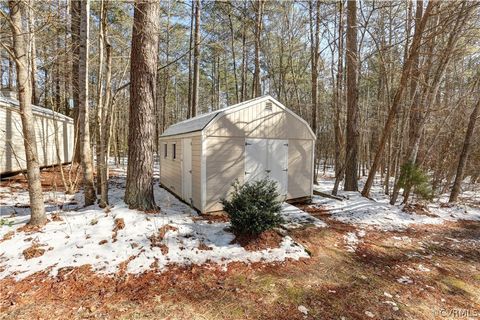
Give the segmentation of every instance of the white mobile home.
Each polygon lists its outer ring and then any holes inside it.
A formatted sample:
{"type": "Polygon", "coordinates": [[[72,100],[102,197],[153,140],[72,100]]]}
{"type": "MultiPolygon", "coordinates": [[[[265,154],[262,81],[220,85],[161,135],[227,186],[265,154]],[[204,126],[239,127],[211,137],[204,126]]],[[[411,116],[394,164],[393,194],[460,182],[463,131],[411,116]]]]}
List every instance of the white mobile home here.
{"type": "MultiPolygon", "coordinates": [[[[71,162],[74,146],[74,130],[73,119],[64,115],[45,108],[32,105],[38,156],[42,167],[71,162]]],[[[26,165],[22,126],[18,101],[14,97],[9,94],[9,96],[0,95],[0,174],[3,175],[26,170],[26,165]]]]}
{"type": "Polygon", "coordinates": [[[189,119],[171,126],[160,137],[161,146],[160,163],[160,181],[162,185],[202,213],[222,210],[220,199],[228,194],[235,179],[242,183],[267,177],[278,182],[279,193],[287,200],[312,197],[313,188],[313,165],[315,136],[308,123],[269,95],[258,98],[189,119]]]}

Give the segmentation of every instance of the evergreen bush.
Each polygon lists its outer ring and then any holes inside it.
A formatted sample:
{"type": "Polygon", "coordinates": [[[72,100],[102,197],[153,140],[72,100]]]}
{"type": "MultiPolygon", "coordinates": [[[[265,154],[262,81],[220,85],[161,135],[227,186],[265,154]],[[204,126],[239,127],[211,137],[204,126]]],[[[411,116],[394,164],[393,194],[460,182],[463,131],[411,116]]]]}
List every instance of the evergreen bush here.
{"type": "Polygon", "coordinates": [[[398,182],[400,187],[406,189],[413,189],[414,193],[426,200],[431,200],[433,197],[433,192],[430,186],[428,177],[418,166],[410,162],[408,162],[401,167],[401,174],[398,182]]]}
{"type": "Polygon", "coordinates": [[[222,199],[221,202],[230,218],[233,232],[240,235],[258,235],[263,232],[278,226],[284,221],[279,214],[282,208],[281,202],[277,200],[279,196],[276,182],[268,179],[264,179],[242,185],[236,180],[233,184],[234,191],[230,194],[230,199],[222,199]]]}

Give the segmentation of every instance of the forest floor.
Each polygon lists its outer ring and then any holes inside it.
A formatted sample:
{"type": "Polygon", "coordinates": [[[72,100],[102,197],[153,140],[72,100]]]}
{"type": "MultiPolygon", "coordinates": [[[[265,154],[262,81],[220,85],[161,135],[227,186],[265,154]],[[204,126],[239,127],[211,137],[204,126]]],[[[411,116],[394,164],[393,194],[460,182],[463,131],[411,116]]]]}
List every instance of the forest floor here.
{"type": "MultiPolygon", "coordinates": [[[[328,200],[315,197],[313,204],[300,206],[303,211],[285,206],[284,214],[291,220],[284,226],[288,234],[270,244],[277,248],[243,248],[232,242],[234,236],[225,231],[228,221],[222,218],[196,216],[189,208],[161,188],[155,186],[156,201],[164,209],[167,219],[159,213],[144,215],[122,206],[123,170],[112,170],[111,199],[115,205],[107,211],[96,208],[81,208],[81,193],[68,196],[57,190],[46,190],[46,203],[51,222],[39,230],[21,229],[28,217],[28,198],[20,177],[1,182],[2,222],[0,229],[0,319],[82,319],[86,318],[153,319],[423,319],[480,318],[480,221],[478,190],[470,190],[458,206],[445,206],[443,197],[433,203],[404,211],[398,206],[389,206],[378,189],[373,194],[374,200],[363,199],[355,193],[341,193],[345,201],[328,200]]],[[[321,186],[327,188],[332,181],[331,176],[321,176],[321,186]]],[[[53,175],[47,171],[41,174],[46,177],[53,175]]]]}

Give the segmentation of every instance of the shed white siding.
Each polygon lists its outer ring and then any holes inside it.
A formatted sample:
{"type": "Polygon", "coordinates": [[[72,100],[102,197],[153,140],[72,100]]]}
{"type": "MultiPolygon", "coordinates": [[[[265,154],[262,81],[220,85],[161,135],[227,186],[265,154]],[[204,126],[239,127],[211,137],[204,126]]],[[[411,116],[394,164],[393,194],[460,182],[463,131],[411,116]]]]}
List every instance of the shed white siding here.
{"type": "MultiPolygon", "coordinates": [[[[245,147],[246,139],[272,139],[285,141],[288,145],[288,174],[287,199],[311,197],[313,188],[313,157],[315,137],[307,123],[270,96],[266,96],[249,101],[211,113],[206,116],[200,116],[201,121],[196,119],[184,121],[169,128],[161,138],[162,143],[171,143],[175,142],[180,146],[182,137],[195,135],[187,130],[197,129],[195,145],[192,141],[192,165],[194,202],[193,206],[201,212],[209,212],[222,210],[220,199],[227,196],[232,189],[231,185],[237,179],[243,184],[245,177],[245,147]]],[[[181,162],[173,164],[171,159],[165,159],[161,153],[161,183],[181,198],[182,179],[181,162]]],[[[275,159],[275,153],[268,156],[275,159]]]]}
{"type": "MultiPolygon", "coordinates": [[[[70,162],[73,154],[74,140],[74,134],[73,119],[46,109],[34,106],[33,110],[36,142],[38,155],[41,166],[49,166],[57,164],[70,162]]],[[[2,98],[0,101],[0,173],[2,174],[26,170],[26,165],[21,118],[18,107],[15,100],[2,98]]]]}
{"type": "Polygon", "coordinates": [[[232,182],[237,178],[241,184],[244,182],[245,154],[245,139],[238,137],[207,137],[206,140],[206,193],[205,210],[206,212],[222,210],[222,205],[218,202],[221,198],[226,196],[231,190],[232,182]]]}
{"type": "Polygon", "coordinates": [[[161,145],[160,148],[160,181],[163,186],[188,203],[188,199],[183,199],[182,190],[182,176],[183,166],[182,168],[183,155],[182,144],[184,139],[191,139],[192,145],[192,206],[201,211],[201,149],[202,143],[201,134],[198,132],[193,134],[181,135],[162,138],[160,140],[161,145]],[[173,157],[173,144],[176,144],[176,155],[175,160],[173,157]],[[167,156],[165,157],[164,149],[166,144],[167,148],[167,156]]]}

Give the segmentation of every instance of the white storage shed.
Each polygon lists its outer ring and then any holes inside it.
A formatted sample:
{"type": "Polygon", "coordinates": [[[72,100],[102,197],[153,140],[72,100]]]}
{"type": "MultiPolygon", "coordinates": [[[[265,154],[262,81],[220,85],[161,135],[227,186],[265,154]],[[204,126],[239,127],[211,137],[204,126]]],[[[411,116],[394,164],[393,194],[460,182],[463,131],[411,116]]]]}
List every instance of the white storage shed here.
{"type": "MultiPolygon", "coordinates": [[[[42,167],[71,162],[73,154],[74,144],[74,128],[73,119],[64,115],[42,107],[32,105],[38,156],[42,167]]],[[[4,91],[0,96],[0,173],[2,176],[8,174],[26,170],[26,165],[22,126],[19,110],[19,103],[10,92],[4,91]],[[4,96],[7,92],[9,96],[4,96]]]]}
{"type": "Polygon", "coordinates": [[[242,183],[268,177],[278,183],[279,192],[285,200],[311,198],[313,190],[313,169],[315,142],[316,137],[307,122],[272,97],[267,95],[186,120],[170,126],[160,137],[161,146],[160,163],[160,184],[202,213],[218,211],[223,209],[220,198],[227,196],[235,179],[242,183]]]}

